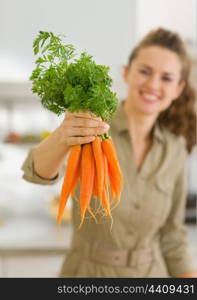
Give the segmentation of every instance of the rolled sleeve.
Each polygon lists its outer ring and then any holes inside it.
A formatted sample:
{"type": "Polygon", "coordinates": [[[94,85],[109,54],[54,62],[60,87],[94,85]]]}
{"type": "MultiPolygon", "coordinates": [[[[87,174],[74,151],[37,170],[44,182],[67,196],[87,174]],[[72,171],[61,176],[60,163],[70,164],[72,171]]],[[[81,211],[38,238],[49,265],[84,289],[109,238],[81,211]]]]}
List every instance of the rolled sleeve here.
{"type": "Polygon", "coordinates": [[[36,173],[34,169],[33,156],[33,152],[34,148],[31,148],[29,152],[21,168],[22,171],[24,172],[22,178],[27,181],[33,183],[43,185],[52,185],[57,183],[63,176],[64,167],[60,172],[59,172],[55,178],[51,179],[46,179],[41,177],[37,174],[36,173]]]}
{"type": "Polygon", "coordinates": [[[185,220],[186,205],[187,185],[187,154],[185,149],[185,151],[181,158],[182,164],[176,183],[173,195],[173,202],[170,214],[166,223],[161,230],[161,247],[168,269],[170,276],[175,277],[180,276],[184,273],[192,271],[196,271],[194,268],[194,263],[191,256],[191,252],[190,245],[187,232],[187,228],[184,222],[185,220]]]}

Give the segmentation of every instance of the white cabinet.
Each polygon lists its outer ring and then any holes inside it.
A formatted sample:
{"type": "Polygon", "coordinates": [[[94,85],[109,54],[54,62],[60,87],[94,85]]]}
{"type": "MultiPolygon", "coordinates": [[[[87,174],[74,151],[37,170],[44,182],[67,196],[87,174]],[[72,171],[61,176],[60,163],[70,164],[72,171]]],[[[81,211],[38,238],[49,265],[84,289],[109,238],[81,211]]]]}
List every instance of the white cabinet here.
{"type": "Polygon", "coordinates": [[[4,277],[4,273],[3,262],[4,262],[3,257],[0,256],[0,278],[4,277]]]}

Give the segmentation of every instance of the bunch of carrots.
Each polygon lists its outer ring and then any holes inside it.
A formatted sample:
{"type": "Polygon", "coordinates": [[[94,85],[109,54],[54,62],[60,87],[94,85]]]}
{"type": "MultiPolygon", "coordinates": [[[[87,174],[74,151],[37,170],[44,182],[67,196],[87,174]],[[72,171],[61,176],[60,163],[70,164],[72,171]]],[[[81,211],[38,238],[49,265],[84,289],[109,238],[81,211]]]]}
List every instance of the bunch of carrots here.
{"type": "Polygon", "coordinates": [[[100,205],[104,210],[106,215],[110,217],[112,221],[111,209],[116,207],[119,203],[123,182],[123,178],[119,164],[114,144],[111,137],[104,139],[98,136],[96,136],[93,142],[81,145],[75,145],[71,147],[64,179],[61,192],[58,213],[58,224],[60,224],[65,206],[70,195],[74,196],[77,184],[80,182],[80,196],[79,201],[81,221],[79,227],[80,228],[84,220],[86,212],[87,211],[96,219],[91,207],[90,204],[92,197],[99,199],[100,205]],[[113,201],[115,201],[115,203],[112,208],[113,201]],[[111,191],[111,199],[109,197],[111,191]]]}
{"type": "MultiPolygon", "coordinates": [[[[39,55],[35,62],[36,67],[32,72],[30,79],[32,82],[32,92],[38,95],[44,107],[58,115],[67,111],[72,113],[81,110],[85,110],[89,111],[107,122],[112,118],[116,110],[118,102],[117,95],[111,91],[112,79],[109,75],[109,67],[102,65],[96,64],[92,56],[85,51],[80,54],[79,58],[76,58],[75,46],[69,44],[65,44],[61,35],[56,35],[52,32],[40,31],[33,43],[33,49],[34,55],[39,55]]],[[[119,203],[123,180],[115,149],[111,138],[107,135],[97,136],[92,143],[72,146],[69,156],[64,180],[61,191],[58,215],[58,224],[60,224],[65,206],[70,195],[74,197],[77,184],[80,183],[80,194],[79,201],[81,221],[79,228],[82,224],[87,210],[96,220],[94,208],[92,211],[91,199],[95,198],[99,201],[99,205],[106,215],[112,218],[111,210],[119,203]],[[115,199],[115,204],[112,206],[115,199]]]]}

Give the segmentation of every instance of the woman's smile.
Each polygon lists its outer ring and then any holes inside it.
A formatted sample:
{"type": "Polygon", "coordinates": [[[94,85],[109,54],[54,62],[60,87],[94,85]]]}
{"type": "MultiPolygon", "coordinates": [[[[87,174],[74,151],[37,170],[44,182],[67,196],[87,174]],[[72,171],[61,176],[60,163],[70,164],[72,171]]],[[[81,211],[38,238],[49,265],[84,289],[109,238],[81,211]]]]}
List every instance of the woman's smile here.
{"type": "Polygon", "coordinates": [[[150,104],[154,104],[158,102],[160,100],[159,97],[159,96],[152,92],[140,91],[139,90],[139,95],[141,100],[146,103],[150,104]]]}

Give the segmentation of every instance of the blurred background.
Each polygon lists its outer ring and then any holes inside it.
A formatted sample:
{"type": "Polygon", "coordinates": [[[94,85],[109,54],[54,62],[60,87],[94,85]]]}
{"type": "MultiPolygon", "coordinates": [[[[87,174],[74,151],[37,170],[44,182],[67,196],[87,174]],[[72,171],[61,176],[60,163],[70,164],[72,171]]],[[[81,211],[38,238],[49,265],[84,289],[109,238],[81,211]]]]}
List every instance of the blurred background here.
{"type": "MultiPolygon", "coordinates": [[[[161,26],[179,32],[185,41],[193,62],[192,80],[195,86],[197,81],[196,48],[196,0],[82,0],[59,0],[55,1],[45,0],[16,1],[8,0],[0,0],[0,162],[0,277],[56,277],[70,242],[71,230],[70,223],[71,203],[65,212],[63,227],[58,230],[56,224],[57,197],[61,187],[61,182],[53,186],[41,186],[28,183],[22,180],[21,166],[29,150],[44,138],[59,125],[62,119],[42,108],[39,99],[31,93],[31,84],[28,79],[35,66],[32,48],[32,44],[39,30],[52,31],[57,34],[64,34],[68,42],[74,44],[78,52],[85,50],[92,55],[97,63],[108,65],[113,79],[113,89],[118,95],[121,100],[125,94],[125,88],[122,78],[122,66],[126,63],[131,50],[141,37],[154,27],[161,26]]],[[[197,191],[197,151],[195,148],[188,160],[189,171],[188,178],[188,192],[186,214],[186,223],[188,227],[193,253],[197,263],[196,195],[197,191]]]]}

